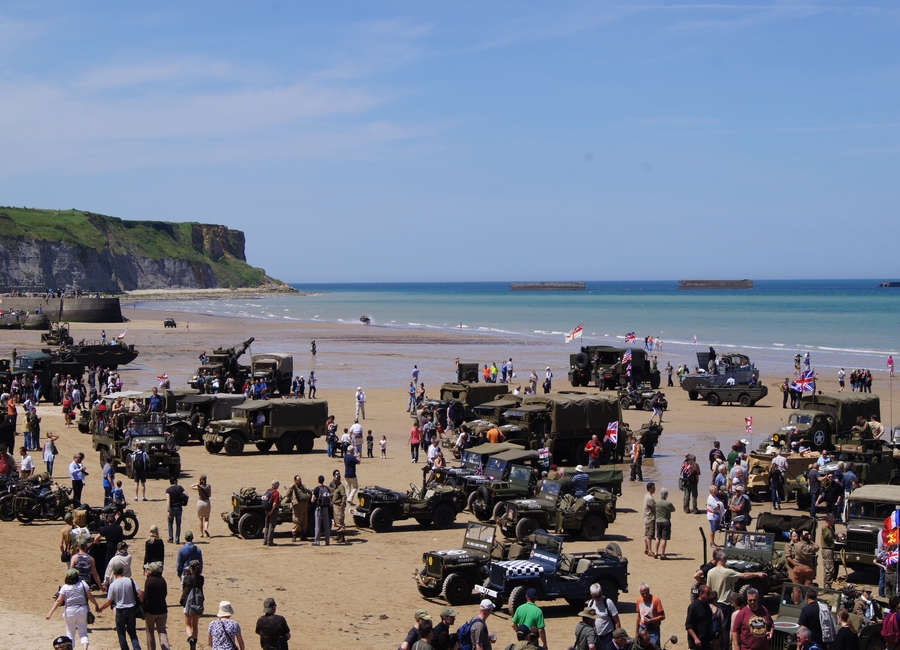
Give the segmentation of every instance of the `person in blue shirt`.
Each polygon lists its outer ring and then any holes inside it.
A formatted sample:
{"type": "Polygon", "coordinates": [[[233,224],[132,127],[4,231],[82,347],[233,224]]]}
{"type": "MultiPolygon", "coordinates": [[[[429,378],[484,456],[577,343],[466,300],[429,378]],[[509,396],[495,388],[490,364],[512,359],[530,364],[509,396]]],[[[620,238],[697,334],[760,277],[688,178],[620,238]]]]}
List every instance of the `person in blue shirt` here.
{"type": "Polygon", "coordinates": [[[359,452],[355,447],[351,447],[349,452],[344,455],[344,462],[345,468],[344,477],[347,483],[348,499],[350,505],[356,505],[355,500],[358,490],[358,481],[356,473],[356,466],[360,463],[359,452]]]}
{"type": "Polygon", "coordinates": [[[199,561],[201,572],[203,568],[203,561],[202,552],[200,548],[194,545],[193,541],[194,537],[192,531],[186,531],[185,536],[186,543],[178,550],[177,558],[176,571],[179,578],[181,578],[183,573],[189,562],[195,560],[199,561]]]}
{"type": "Polygon", "coordinates": [[[572,477],[572,487],[575,497],[582,497],[587,493],[589,485],[589,476],[585,472],[582,465],[576,465],[576,473],[574,477],[572,477]]]}
{"type": "Polygon", "coordinates": [[[158,394],[158,390],[155,386],[152,390],[152,395],[149,400],[149,413],[163,413],[163,398],[158,394]]]}

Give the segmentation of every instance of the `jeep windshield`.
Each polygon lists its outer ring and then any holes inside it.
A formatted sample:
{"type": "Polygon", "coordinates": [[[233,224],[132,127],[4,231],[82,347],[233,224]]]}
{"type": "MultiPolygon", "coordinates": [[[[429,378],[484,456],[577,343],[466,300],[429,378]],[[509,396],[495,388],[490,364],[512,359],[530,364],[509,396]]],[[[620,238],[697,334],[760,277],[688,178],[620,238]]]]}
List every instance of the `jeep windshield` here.
{"type": "Polygon", "coordinates": [[[485,476],[495,480],[498,480],[502,478],[503,472],[508,463],[508,461],[495,458],[491,458],[488,462],[487,466],[484,472],[485,476]]]}
{"type": "Polygon", "coordinates": [[[124,434],[132,437],[155,436],[159,436],[163,435],[164,426],[160,423],[130,423],[124,434]]]}
{"type": "Polygon", "coordinates": [[[469,451],[464,451],[462,457],[462,466],[467,468],[476,469],[480,468],[482,464],[480,459],[482,458],[480,454],[469,451]]]}
{"type": "Polygon", "coordinates": [[[510,481],[518,481],[525,482],[529,481],[531,474],[531,469],[526,466],[513,465],[510,471],[510,481]]]}
{"type": "Polygon", "coordinates": [[[796,413],[789,416],[788,425],[811,425],[813,418],[811,414],[796,413]]]}
{"type": "Polygon", "coordinates": [[[474,548],[483,549],[485,544],[490,545],[493,541],[495,534],[495,526],[490,526],[482,525],[474,523],[469,523],[467,527],[464,542],[465,547],[472,541],[474,548]]]}
{"type": "Polygon", "coordinates": [[[544,480],[537,498],[546,500],[555,501],[559,496],[561,486],[559,482],[547,480],[544,480]]]}
{"type": "Polygon", "coordinates": [[[562,542],[559,537],[543,534],[536,534],[534,538],[533,552],[532,553],[533,558],[548,559],[551,561],[556,561],[562,553],[562,542]]]}
{"type": "Polygon", "coordinates": [[[774,546],[774,536],[770,534],[743,532],[736,531],[726,533],[725,540],[725,547],[743,550],[772,551],[774,546]]]}

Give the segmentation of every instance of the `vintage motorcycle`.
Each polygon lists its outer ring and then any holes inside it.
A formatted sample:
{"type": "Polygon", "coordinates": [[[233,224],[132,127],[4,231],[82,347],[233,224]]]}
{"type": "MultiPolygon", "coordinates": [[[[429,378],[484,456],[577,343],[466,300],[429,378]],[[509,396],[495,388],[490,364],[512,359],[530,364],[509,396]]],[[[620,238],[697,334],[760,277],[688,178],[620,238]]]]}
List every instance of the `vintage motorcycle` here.
{"type": "Polygon", "coordinates": [[[131,540],[136,536],[139,529],[139,522],[135,513],[132,509],[127,509],[125,504],[113,504],[102,507],[92,507],[85,502],[75,511],[76,525],[88,528],[91,533],[99,533],[100,528],[106,524],[106,517],[111,512],[116,512],[116,522],[122,527],[125,539],[131,540]],[[79,522],[79,515],[83,510],[85,519],[79,522]]]}
{"type": "Polygon", "coordinates": [[[45,520],[58,520],[75,507],[75,503],[70,497],[72,490],[67,487],[42,481],[37,483],[27,482],[0,498],[0,519],[9,521],[15,518],[24,523],[30,523],[36,519],[45,520]]]}

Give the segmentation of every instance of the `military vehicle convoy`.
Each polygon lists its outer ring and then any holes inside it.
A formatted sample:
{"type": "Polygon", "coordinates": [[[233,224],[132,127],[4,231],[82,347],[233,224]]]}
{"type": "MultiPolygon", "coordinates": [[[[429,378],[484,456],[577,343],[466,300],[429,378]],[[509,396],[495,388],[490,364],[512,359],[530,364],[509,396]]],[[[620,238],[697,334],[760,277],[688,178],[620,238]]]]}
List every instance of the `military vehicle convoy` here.
{"type": "Polygon", "coordinates": [[[854,443],[865,437],[865,433],[855,432],[858,416],[868,420],[873,415],[880,417],[880,401],[878,396],[870,393],[851,392],[835,394],[802,394],[800,408],[791,412],[787,424],[763,441],[758,448],[762,453],[772,448],[791,449],[794,442],[814,450],[833,449],[835,445],[843,443],[854,443]]]}
{"type": "Polygon", "coordinates": [[[406,493],[376,486],[361,489],[358,494],[358,507],[351,511],[356,526],[360,528],[368,527],[378,533],[390,531],[395,521],[414,519],[422,526],[431,526],[441,529],[450,527],[466,505],[466,498],[462,489],[445,485],[432,485],[420,487],[411,484],[411,489],[406,493]]]}
{"type": "Polygon", "coordinates": [[[423,566],[412,574],[419,591],[426,598],[440,597],[455,606],[466,604],[471,598],[474,586],[483,583],[488,574],[488,566],[491,561],[512,560],[525,560],[530,556],[532,545],[530,540],[507,540],[496,536],[496,526],[469,522],[464,537],[462,549],[430,551],[423,554],[423,566]]]}
{"type": "MultiPolygon", "coordinates": [[[[266,515],[262,502],[263,493],[258,493],[255,487],[244,487],[238,492],[234,492],[231,499],[232,511],[221,513],[222,518],[232,533],[246,539],[253,539],[262,537],[266,515]]],[[[278,512],[278,524],[292,522],[292,506],[282,500],[278,512]]],[[[313,518],[310,516],[308,521],[312,522],[313,518]]]]}
{"type": "Polygon", "coordinates": [[[622,359],[626,349],[609,346],[582,346],[580,352],[570,355],[570,369],[568,373],[569,382],[574,387],[596,386],[602,390],[612,390],[619,386],[626,386],[632,383],[636,386],[647,385],[654,390],[659,388],[661,379],[659,370],[652,367],[650,357],[644,350],[631,348],[631,361],[622,365],[622,359]],[[628,369],[629,364],[631,368],[630,375],[628,369]]]}
{"type": "Polygon", "coordinates": [[[294,449],[301,453],[311,453],[316,439],[325,435],[328,412],[328,402],[324,400],[296,399],[273,399],[269,400],[249,400],[237,406],[233,406],[230,418],[210,422],[203,437],[205,449],[213,455],[224,449],[227,455],[241,455],[246,444],[253,444],[262,453],[268,452],[274,445],[279,453],[292,453],[294,449]]]}
{"type": "Polygon", "coordinates": [[[143,451],[149,456],[146,470],[148,475],[161,470],[169,477],[179,478],[181,471],[181,460],[178,446],[173,436],[166,434],[164,422],[152,421],[150,416],[123,412],[115,414],[109,413],[108,426],[100,426],[98,421],[92,429],[92,441],[94,449],[99,452],[99,461],[102,466],[109,459],[114,459],[125,466],[127,477],[133,478],[132,454],[137,450],[138,443],[143,443],[143,451]]]}
{"type": "Polygon", "coordinates": [[[212,395],[188,394],[177,400],[175,413],[167,413],[167,425],[179,446],[183,446],[192,440],[202,442],[207,426],[212,421],[230,419],[233,407],[244,403],[246,399],[243,394],[216,394],[212,395]]]}
{"type": "Polygon", "coordinates": [[[847,514],[846,531],[839,533],[835,541],[835,554],[845,560],[849,567],[856,569],[872,568],[876,551],[885,520],[891,515],[900,501],[900,485],[864,485],[851,492],[847,502],[847,514]]]}
{"type": "Polygon", "coordinates": [[[510,615],[514,614],[516,609],[525,603],[527,590],[532,588],[537,591],[537,600],[543,601],[564,599],[572,606],[581,606],[591,598],[590,588],[593,583],[600,584],[606,597],[618,602],[620,592],[628,593],[628,560],[623,558],[621,549],[617,543],[611,543],[596,552],[563,553],[563,539],[541,530],[534,533],[534,540],[530,556],[527,560],[492,561],[489,567],[489,578],[485,585],[475,584],[475,590],[484,596],[493,599],[499,606],[507,602],[510,615]]]}
{"type": "Polygon", "coordinates": [[[587,540],[595,541],[602,538],[609,524],[616,520],[616,495],[603,488],[590,488],[586,496],[577,498],[570,494],[561,494],[561,482],[545,479],[542,483],[540,491],[534,499],[527,499],[508,501],[505,511],[498,521],[502,533],[507,537],[527,537],[539,529],[555,533],[581,537],[587,540]]]}

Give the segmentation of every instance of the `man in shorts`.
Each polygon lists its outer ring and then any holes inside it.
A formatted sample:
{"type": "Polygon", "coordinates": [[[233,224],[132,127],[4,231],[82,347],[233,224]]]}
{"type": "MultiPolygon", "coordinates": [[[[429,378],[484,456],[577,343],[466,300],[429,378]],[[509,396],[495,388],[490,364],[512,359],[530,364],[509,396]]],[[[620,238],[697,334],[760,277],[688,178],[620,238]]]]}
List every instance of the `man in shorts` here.
{"type": "Polygon", "coordinates": [[[653,542],[656,538],[656,501],[653,495],[655,492],[655,483],[651,482],[646,485],[647,492],[644,497],[643,506],[643,519],[645,527],[644,541],[645,543],[645,555],[651,556],[655,555],[652,548],[653,542]]]}
{"type": "Polygon", "coordinates": [[[655,557],[664,560],[668,559],[666,555],[666,548],[668,540],[671,538],[671,515],[675,510],[675,506],[667,499],[668,495],[668,488],[662,488],[661,493],[661,499],[656,501],[656,548],[655,557]]]}

